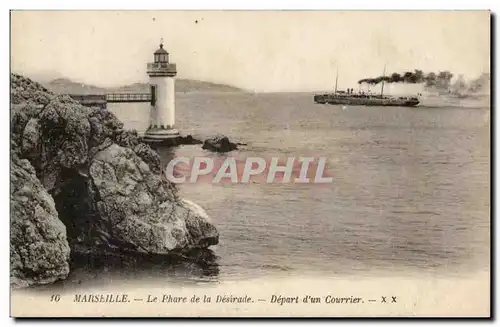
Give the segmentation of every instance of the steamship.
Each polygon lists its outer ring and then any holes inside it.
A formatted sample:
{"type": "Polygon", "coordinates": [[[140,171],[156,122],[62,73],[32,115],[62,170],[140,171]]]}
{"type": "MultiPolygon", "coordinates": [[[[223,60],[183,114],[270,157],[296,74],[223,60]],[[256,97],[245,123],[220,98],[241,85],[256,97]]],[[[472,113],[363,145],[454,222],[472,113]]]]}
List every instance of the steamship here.
{"type": "MultiPolygon", "coordinates": [[[[373,94],[361,92],[355,93],[353,89],[349,89],[346,91],[337,91],[338,71],[337,72],[335,86],[335,90],[333,93],[315,94],[314,97],[314,102],[321,104],[346,105],[371,106],[395,106],[412,107],[418,105],[420,102],[416,96],[404,97],[384,96],[383,92],[384,88],[384,81],[382,81],[381,94],[373,94]]],[[[384,76],[385,74],[385,66],[384,68],[384,76]]]]}

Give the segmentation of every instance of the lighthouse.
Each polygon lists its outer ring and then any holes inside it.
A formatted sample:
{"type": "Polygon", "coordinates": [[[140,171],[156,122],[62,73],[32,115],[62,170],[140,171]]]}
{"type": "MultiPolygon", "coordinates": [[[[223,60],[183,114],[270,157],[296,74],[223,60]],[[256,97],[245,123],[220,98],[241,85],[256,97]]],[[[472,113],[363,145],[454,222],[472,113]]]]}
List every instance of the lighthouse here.
{"type": "Polygon", "coordinates": [[[151,97],[150,124],[144,139],[155,142],[179,136],[179,132],[175,128],[175,77],[177,73],[176,64],[169,62],[169,53],[164,48],[162,40],[158,49],[154,53],[154,62],[147,64],[147,73],[149,76],[149,81],[151,97]]]}

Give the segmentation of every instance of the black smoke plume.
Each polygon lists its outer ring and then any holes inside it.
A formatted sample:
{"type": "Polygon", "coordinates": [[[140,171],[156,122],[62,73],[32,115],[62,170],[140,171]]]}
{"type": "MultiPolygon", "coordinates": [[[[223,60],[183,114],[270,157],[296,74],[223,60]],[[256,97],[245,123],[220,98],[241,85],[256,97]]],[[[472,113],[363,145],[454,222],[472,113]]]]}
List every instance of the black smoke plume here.
{"type": "Polygon", "coordinates": [[[374,78],[365,78],[358,81],[358,84],[363,84],[363,83],[375,85],[382,82],[391,83],[401,83],[416,84],[425,83],[427,87],[448,88],[453,75],[450,71],[442,71],[437,74],[433,72],[426,74],[421,70],[414,70],[414,72],[394,73],[389,76],[381,76],[374,78]]]}

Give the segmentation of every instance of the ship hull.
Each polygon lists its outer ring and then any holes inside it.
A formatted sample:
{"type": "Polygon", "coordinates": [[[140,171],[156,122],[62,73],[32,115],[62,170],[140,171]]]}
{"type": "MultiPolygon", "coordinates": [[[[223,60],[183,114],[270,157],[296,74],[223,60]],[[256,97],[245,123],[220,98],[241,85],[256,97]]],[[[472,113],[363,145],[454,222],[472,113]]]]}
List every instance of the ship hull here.
{"type": "Polygon", "coordinates": [[[419,105],[419,100],[414,98],[410,99],[392,98],[361,97],[358,98],[354,97],[343,97],[328,95],[318,95],[314,96],[314,102],[321,104],[343,105],[366,106],[398,106],[411,107],[419,105]]]}

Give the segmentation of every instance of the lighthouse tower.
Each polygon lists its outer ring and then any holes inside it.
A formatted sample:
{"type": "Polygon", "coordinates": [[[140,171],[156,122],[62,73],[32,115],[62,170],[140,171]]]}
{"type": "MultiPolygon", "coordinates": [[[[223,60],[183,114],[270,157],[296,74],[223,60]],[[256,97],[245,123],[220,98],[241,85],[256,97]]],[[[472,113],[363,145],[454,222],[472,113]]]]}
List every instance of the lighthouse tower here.
{"type": "Polygon", "coordinates": [[[154,62],[147,64],[147,72],[149,76],[149,81],[151,97],[150,125],[145,135],[145,140],[155,141],[159,141],[179,136],[178,131],[174,128],[175,120],[175,77],[177,72],[175,63],[169,63],[169,53],[163,47],[163,42],[161,42],[159,49],[154,52],[154,62]]]}

